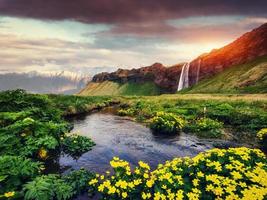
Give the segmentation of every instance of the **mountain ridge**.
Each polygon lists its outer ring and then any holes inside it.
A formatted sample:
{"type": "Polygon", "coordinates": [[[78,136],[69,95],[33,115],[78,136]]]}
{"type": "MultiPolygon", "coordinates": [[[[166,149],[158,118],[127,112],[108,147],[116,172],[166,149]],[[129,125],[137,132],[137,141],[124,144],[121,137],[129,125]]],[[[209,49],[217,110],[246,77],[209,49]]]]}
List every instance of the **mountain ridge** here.
{"type": "MultiPolygon", "coordinates": [[[[267,23],[266,23],[251,31],[244,34],[243,35],[227,45],[221,48],[212,50],[211,52],[202,54],[190,62],[189,75],[188,74],[189,87],[190,87],[205,79],[210,78],[218,74],[231,67],[238,65],[244,64],[267,54],[267,23]]],[[[152,81],[157,86],[162,89],[163,93],[176,93],[182,69],[184,63],[180,63],[169,67],[167,67],[160,63],[154,63],[153,65],[135,69],[118,69],[117,71],[110,73],[103,72],[94,76],[91,82],[88,83],[87,87],[90,87],[90,83],[99,83],[106,81],[116,82],[122,84],[129,82],[140,83],[148,81],[152,81]]],[[[88,95],[85,93],[81,92],[80,95],[88,95]]]]}
{"type": "Polygon", "coordinates": [[[35,71],[25,73],[4,73],[0,74],[0,91],[4,90],[23,89],[29,92],[38,93],[51,93],[68,94],[72,94],[76,93],[82,89],[87,83],[90,79],[90,77],[71,74],[64,73],[63,71],[59,73],[49,74],[40,73],[35,71]]]}

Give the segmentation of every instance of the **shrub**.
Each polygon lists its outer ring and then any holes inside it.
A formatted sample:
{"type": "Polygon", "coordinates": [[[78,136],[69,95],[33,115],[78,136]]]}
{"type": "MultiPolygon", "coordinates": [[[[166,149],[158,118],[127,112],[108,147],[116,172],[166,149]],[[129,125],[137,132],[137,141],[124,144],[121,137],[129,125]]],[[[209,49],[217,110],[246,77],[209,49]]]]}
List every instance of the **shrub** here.
{"type": "Polygon", "coordinates": [[[74,157],[78,157],[82,155],[84,153],[92,149],[92,148],[95,144],[90,138],[82,136],[76,134],[72,134],[64,138],[62,138],[62,147],[64,152],[74,157]]]}
{"type": "Polygon", "coordinates": [[[23,189],[25,193],[24,198],[26,200],[33,200],[37,199],[48,200],[52,199],[63,200],[70,199],[73,195],[73,188],[62,180],[58,175],[50,174],[48,175],[44,175],[36,178],[32,181],[24,185],[23,189]]]}
{"type": "Polygon", "coordinates": [[[222,121],[228,124],[229,123],[231,123],[231,119],[233,115],[235,109],[234,108],[234,107],[227,103],[224,103],[214,106],[214,108],[208,109],[207,116],[213,119],[218,119],[216,120],[222,121]]]}
{"type": "Polygon", "coordinates": [[[159,133],[168,134],[172,134],[177,133],[181,131],[185,123],[185,122],[182,118],[171,113],[158,112],[155,117],[152,118],[150,123],[150,127],[154,132],[159,133]]]}
{"type": "Polygon", "coordinates": [[[21,157],[15,156],[0,156],[0,186],[4,186],[5,187],[0,187],[0,194],[6,192],[19,190],[21,186],[24,182],[29,180],[39,175],[39,171],[41,168],[41,163],[37,162],[34,162],[30,159],[26,159],[21,157]]]}
{"type": "Polygon", "coordinates": [[[134,109],[130,108],[128,109],[119,109],[117,112],[118,115],[121,116],[133,116],[135,113],[134,109]]]}
{"type": "Polygon", "coordinates": [[[87,189],[88,185],[88,180],[93,179],[91,178],[95,177],[95,174],[91,173],[84,169],[80,169],[80,170],[73,171],[70,173],[62,177],[63,181],[72,187],[73,188],[73,192],[74,194],[78,194],[85,191],[87,189]]]}
{"type": "Polygon", "coordinates": [[[265,156],[260,150],[243,148],[231,148],[227,150],[214,149],[200,154],[193,158],[176,158],[171,161],[168,161],[164,164],[160,164],[156,170],[150,171],[149,165],[142,162],[133,170],[131,170],[129,163],[120,159],[115,157],[110,163],[114,171],[114,175],[101,176],[89,181],[89,185],[94,187],[95,191],[101,194],[102,199],[194,199],[265,199],[267,194],[265,177],[267,176],[267,161],[265,156]]]}
{"type": "Polygon", "coordinates": [[[195,121],[191,123],[188,123],[185,129],[186,131],[194,133],[201,137],[212,138],[217,138],[222,136],[222,131],[223,125],[222,123],[215,120],[213,120],[209,118],[202,118],[200,119],[195,121]]]}

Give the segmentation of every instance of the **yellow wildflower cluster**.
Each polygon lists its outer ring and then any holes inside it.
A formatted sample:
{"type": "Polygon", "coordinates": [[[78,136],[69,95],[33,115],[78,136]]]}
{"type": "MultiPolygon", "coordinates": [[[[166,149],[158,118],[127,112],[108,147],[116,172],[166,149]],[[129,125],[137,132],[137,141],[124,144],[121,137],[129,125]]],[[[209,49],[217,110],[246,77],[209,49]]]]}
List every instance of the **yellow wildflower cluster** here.
{"type": "Polygon", "coordinates": [[[115,158],[110,162],[115,172],[113,176],[106,176],[103,180],[96,178],[89,181],[89,185],[94,186],[96,191],[100,193],[104,199],[153,199],[158,200],[187,199],[191,200],[204,199],[225,199],[229,200],[233,199],[255,199],[262,200],[267,198],[267,160],[264,154],[260,150],[243,148],[231,148],[227,150],[215,149],[200,154],[193,158],[176,158],[158,166],[157,169],[151,172],[149,165],[141,161],[138,166],[129,173],[131,170],[128,162],[115,158]]]}
{"type": "Polygon", "coordinates": [[[156,116],[151,119],[150,122],[150,127],[153,131],[161,133],[178,133],[183,128],[185,124],[185,120],[178,116],[174,114],[170,113],[161,112],[157,112],[156,116]]]}
{"type": "Polygon", "coordinates": [[[114,168],[119,168],[117,167],[126,168],[129,166],[129,163],[125,161],[119,159],[118,157],[114,157],[112,161],[110,161],[110,165],[114,168]]]}
{"type": "Polygon", "coordinates": [[[257,134],[257,138],[258,136],[259,140],[263,140],[263,138],[267,136],[267,128],[265,128],[261,129],[257,134]]]}

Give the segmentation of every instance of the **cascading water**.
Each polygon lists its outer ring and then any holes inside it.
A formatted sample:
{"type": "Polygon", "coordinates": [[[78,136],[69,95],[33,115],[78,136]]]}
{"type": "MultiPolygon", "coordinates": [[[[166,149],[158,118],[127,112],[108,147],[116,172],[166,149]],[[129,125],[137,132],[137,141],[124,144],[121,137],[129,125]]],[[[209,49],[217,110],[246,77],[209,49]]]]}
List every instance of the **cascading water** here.
{"type": "Polygon", "coordinates": [[[183,65],[182,70],[180,76],[178,87],[177,91],[179,91],[185,88],[189,87],[189,73],[190,63],[187,63],[183,65]]]}

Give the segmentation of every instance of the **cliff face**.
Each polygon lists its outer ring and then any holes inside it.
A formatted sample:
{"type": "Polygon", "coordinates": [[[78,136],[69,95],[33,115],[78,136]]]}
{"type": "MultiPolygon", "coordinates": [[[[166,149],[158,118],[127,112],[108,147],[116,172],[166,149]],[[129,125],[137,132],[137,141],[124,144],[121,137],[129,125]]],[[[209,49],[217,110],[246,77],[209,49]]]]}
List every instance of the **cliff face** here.
{"type": "Polygon", "coordinates": [[[197,73],[199,73],[199,80],[210,77],[223,71],[228,68],[232,66],[246,63],[266,54],[267,56],[267,23],[247,33],[242,36],[233,42],[226,46],[222,48],[214,50],[207,54],[202,55],[192,61],[190,65],[189,78],[190,85],[195,85],[197,78],[197,73]]]}
{"type": "MultiPolygon", "coordinates": [[[[245,63],[267,54],[267,23],[247,33],[228,45],[222,48],[211,51],[210,53],[204,54],[195,59],[190,63],[189,76],[189,85],[191,86],[197,83],[197,81],[207,78],[219,73],[232,66],[245,63]]],[[[166,67],[159,63],[156,63],[151,66],[128,70],[126,69],[118,69],[117,71],[110,73],[102,73],[98,74],[93,77],[93,82],[113,81],[121,83],[125,83],[129,81],[141,83],[147,81],[152,81],[167,92],[176,92],[183,64],[178,64],[170,67],[166,67]]]]}
{"type": "Polygon", "coordinates": [[[182,64],[180,64],[170,67],[166,67],[164,66],[160,63],[153,64],[153,65],[136,69],[130,69],[132,70],[124,69],[118,69],[117,71],[110,73],[103,72],[94,76],[92,81],[94,82],[115,81],[113,82],[125,83],[129,81],[133,82],[140,83],[148,81],[152,81],[157,85],[159,86],[167,92],[172,92],[176,90],[177,89],[178,79],[179,75],[181,71],[182,64]]]}

